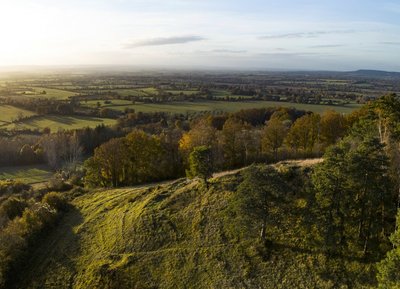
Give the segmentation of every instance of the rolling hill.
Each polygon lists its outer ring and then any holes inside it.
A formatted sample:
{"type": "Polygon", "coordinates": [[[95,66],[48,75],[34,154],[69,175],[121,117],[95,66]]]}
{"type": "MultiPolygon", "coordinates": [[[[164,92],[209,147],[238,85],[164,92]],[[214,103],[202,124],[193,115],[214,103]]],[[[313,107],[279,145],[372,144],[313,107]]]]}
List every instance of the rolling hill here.
{"type": "Polygon", "coordinates": [[[312,239],[313,229],[310,223],[314,217],[307,176],[312,169],[312,163],[280,164],[274,167],[286,181],[289,189],[279,192],[282,202],[273,203],[269,214],[267,234],[269,241],[266,245],[259,242],[259,230],[245,231],[242,227],[243,215],[232,213],[232,206],[238,199],[237,189],[243,178],[243,171],[234,171],[212,179],[209,188],[197,180],[180,179],[175,181],[137,187],[105,190],[95,190],[75,197],[72,202],[73,206],[60,221],[57,227],[43,239],[26,263],[26,267],[13,282],[13,288],[351,288],[365,288],[375,284],[374,264],[344,256],[327,259],[312,239]]]}
{"type": "Polygon", "coordinates": [[[399,79],[400,77],[400,72],[393,72],[377,70],[360,69],[360,70],[348,72],[345,73],[349,76],[367,78],[378,78],[376,79],[383,78],[394,78],[399,79]]]}

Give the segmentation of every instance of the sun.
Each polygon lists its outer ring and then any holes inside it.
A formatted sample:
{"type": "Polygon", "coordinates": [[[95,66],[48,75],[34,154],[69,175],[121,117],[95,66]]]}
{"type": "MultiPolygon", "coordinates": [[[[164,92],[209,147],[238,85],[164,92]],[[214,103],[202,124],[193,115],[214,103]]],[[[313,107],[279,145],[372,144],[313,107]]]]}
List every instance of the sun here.
{"type": "MultiPolygon", "coordinates": [[[[37,64],[45,62],[49,55],[51,55],[51,44],[54,33],[55,15],[51,15],[51,9],[47,9],[42,6],[37,6],[27,1],[13,1],[3,1],[0,5],[0,35],[1,39],[0,52],[0,66],[11,65],[16,65],[37,64]]],[[[58,33],[63,33],[62,28],[58,33]]]]}

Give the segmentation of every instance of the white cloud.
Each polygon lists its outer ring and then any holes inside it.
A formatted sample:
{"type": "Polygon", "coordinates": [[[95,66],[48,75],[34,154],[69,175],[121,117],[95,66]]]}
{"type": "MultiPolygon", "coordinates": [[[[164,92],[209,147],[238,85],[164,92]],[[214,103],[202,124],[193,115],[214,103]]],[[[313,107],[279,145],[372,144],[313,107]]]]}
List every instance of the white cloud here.
{"type": "Polygon", "coordinates": [[[205,38],[200,36],[196,36],[192,35],[193,36],[185,36],[163,37],[155,38],[144,40],[138,41],[134,41],[123,46],[126,48],[133,48],[145,46],[158,46],[176,44],[184,44],[186,43],[200,41],[205,40],[205,38]]]}

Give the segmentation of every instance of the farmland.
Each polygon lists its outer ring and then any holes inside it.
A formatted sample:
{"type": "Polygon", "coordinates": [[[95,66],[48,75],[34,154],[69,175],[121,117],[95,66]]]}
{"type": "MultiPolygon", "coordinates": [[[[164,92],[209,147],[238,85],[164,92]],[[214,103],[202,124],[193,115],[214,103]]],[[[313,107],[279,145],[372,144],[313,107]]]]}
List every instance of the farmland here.
{"type": "Polygon", "coordinates": [[[34,93],[35,94],[31,95],[36,97],[39,95],[42,97],[58,99],[59,100],[65,100],[74,95],[75,95],[75,93],[69,91],[51,88],[41,87],[33,87],[34,93]],[[42,93],[45,92],[45,94],[42,93]]]}
{"type": "Polygon", "coordinates": [[[17,119],[17,117],[21,116],[26,117],[34,116],[35,114],[34,112],[27,110],[18,108],[8,105],[1,105],[0,103],[0,126],[11,122],[17,119]]]}
{"type": "Polygon", "coordinates": [[[37,129],[50,128],[52,132],[56,132],[60,129],[69,130],[77,129],[87,127],[95,127],[99,125],[111,126],[117,123],[115,119],[102,118],[85,116],[67,116],[49,115],[44,116],[40,116],[34,117],[24,120],[20,122],[14,123],[7,126],[4,128],[11,129],[30,129],[34,130],[37,129]]]}
{"type": "Polygon", "coordinates": [[[8,85],[9,89],[2,93],[0,93],[0,96],[12,97],[21,99],[28,98],[43,98],[61,100],[68,100],[72,96],[76,95],[76,93],[67,90],[54,88],[31,86],[27,86],[23,84],[19,85],[8,85]]]}
{"type": "Polygon", "coordinates": [[[29,166],[7,167],[0,168],[0,180],[12,179],[28,184],[34,184],[39,183],[46,182],[50,179],[53,174],[49,168],[45,165],[38,165],[34,166],[29,166]]]}
{"type": "Polygon", "coordinates": [[[121,100],[117,100],[108,105],[98,101],[89,101],[82,104],[91,107],[97,107],[97,103],[100,102],[100,107],[104,107],[116,110],[123,111],[126,109],[132,109],[138,112],[157,112],[157,111],[173,113],[186,113],[206,111],[214,111],[235,112],[244,109],[272,107],[293,107],[302,110],[311,111],[321,113],[327,110],[334,110],[341,113],[348,113],[361,106],[357,104],[335,105],[324,105],[302,104],[284,102],[264,101],[237,101],[233,102],[211,101],[186,102],[160,103],[156,104],[144,103],[138,103],[132,104],[132,101],[121,100]]]}
{"type": "Polygon", "coordinates": [[[141,112],[146,113],[161,112],[175,114],[189,114],[203,112],[217,113],[222,112],[232,113],[244,109],[278,107],[284,107],[321,113],[327,110],[332,110],[345,114],[352,112],[370,99],[391,91],[399,91],[400,89],[397,82],[385,79],[372,79],[367,81],[362,78],[355,78],[344,74],[314,73],[307,75],[291,73],[261,73],[247,74],[237,73],[233,74],[213,73],[207,74],[195,73],[191,75],[179,72],[159,74],[133,72],[125,74],[111,72],[97,75],[91,74],[52,75],[42,74],[13,77],[2,80],[0,90],[0,128],[10,130],[21,130],[25,129],[40,130],[47,127],[54,131],[61,129],[75,129],[85,127],[94,127],[100,124],[111,126],[117,123],[117,119],[131,112],[141,112]]]}

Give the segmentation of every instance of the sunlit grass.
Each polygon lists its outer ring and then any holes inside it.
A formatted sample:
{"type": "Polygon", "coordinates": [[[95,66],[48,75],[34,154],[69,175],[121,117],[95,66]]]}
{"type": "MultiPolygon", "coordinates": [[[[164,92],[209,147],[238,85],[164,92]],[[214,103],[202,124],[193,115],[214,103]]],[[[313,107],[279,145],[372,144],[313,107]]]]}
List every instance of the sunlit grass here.
{"type": "Polygon", "coordinates": [[[361,106],[357,104],[337,105],[324,105],[304,104],[283,102],[265,101],[235,101],[237,102],[219,101],[173,102],[167,103],[138,103],[132,104],[132,101],[122,100],[111,100],[111,104],[104,104],[104,101],[96,101],[81,102],[82,105],[93,107],[97,106],[97,102],[99,102],[102,107],[106,107],[120,111],[124,111],[126,108],[133,109],[138,112],[161,112],[180,113],[208,111],[216,111],[235,112],[244,109],[272,107],[293,107],[299,109],[321,113],[330,109],[343,113],[349,113],[361,106]]]}
{"type": "Polygon", "coordinates": [[[47,166],[43,165],[35,165],[31,166],[26,166],[8,167],[4,167],[0,168],[0,180],[9,179],[14,179],[28,184],[32,184],[36,183],[45,182],[49,180],[53,174],[47,166]]]}
{"type": "Polygon", "coordinates": [[[27,120],[6,126],[6,128],[11,129],[37,129],[50,128],[53,133],[61,129],[67,130],[78,129],[86,127],[95,127],[103,124],[107,126],[111,126],[117,123],[115,119],[97,118],[98,117],[77,116],[66,116],[50,115],[45,116],[40,116],[28,119],[27,120]]]}

